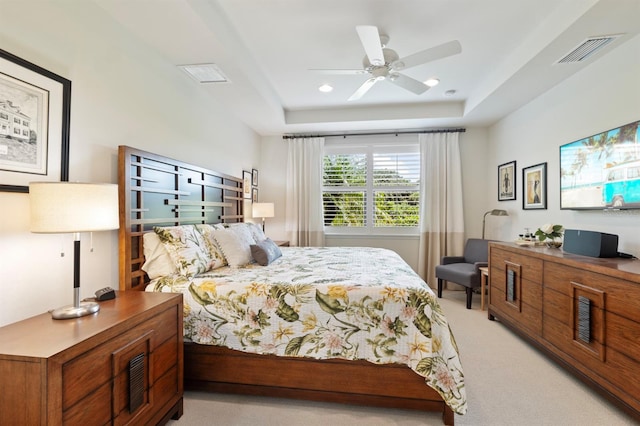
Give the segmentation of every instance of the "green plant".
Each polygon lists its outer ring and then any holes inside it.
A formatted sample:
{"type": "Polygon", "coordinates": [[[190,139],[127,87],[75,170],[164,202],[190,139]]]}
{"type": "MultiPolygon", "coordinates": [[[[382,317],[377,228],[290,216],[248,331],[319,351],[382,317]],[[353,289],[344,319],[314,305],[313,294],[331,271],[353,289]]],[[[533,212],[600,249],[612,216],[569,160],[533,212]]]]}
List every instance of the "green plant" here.
{"type": "Polygon", "coordinates": [[[563,235],[564,229],[562,225],[546,224],[539,228],[538,228],[535,234],[539,239],[540,241],[544,241],[547,239],[553,240],[554,238],[558,238],[563,235]]]}

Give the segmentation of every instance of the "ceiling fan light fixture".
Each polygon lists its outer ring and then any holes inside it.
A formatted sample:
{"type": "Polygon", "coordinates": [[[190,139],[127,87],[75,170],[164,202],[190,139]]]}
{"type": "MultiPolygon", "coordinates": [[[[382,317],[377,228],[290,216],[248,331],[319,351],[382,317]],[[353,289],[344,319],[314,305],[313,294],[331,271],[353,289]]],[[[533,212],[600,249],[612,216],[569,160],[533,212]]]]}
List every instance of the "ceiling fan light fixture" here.
{"type": "Polygon", "coordinates": [[[332,91],[334,87],[328,84],[324,84],[320,86],[319,85],[318,90],[323,93],[328,93],[332,91]]]}
{"type": "Polygon", "coordinates": [[[439,84],[440,80],[436,78],[430,78],[425,81],[424,80],[424,84],[430,87],[434,87],[439,84]]]}

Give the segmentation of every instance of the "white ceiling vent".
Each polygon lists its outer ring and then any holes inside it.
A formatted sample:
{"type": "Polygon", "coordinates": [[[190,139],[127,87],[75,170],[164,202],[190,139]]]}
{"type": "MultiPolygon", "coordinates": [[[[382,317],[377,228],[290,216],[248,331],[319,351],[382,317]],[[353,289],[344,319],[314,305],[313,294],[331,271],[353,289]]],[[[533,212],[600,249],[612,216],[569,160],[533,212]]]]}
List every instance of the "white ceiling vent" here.
{"type": "Polygon", "coordinates": [[[216,64],[195,64],[193,65],[180,65],[178,67],[187,73],[191,77],[200,83],[224,83],[229,81],[228,79],[216,64]]]}
{"type": "Polygon", "coordinates": [[[601,36],[588,38],[556,62],[559,63],[570,63],[579,62],[587,58],[604,47],[608,44],[622,35],[621,33],[617,35],[601,36]]]}

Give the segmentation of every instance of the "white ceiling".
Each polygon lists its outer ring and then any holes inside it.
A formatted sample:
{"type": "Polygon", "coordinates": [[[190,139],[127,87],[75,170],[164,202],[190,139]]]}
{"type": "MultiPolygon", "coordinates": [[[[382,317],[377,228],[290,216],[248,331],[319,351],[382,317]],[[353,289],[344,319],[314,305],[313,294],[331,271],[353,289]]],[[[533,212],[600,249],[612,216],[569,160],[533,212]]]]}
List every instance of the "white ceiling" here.
{"type": "Polygon", "coordinates": [[[231,82],[202,84],[202,89],[223,103],[259,134],[361,132],[365,131],[421,129],[490,125],[604,55],[640,32],[640,0],[255,0],[94,0],[127,29],[174,65],[216,63],[231,82]],[[407,75],[422,81],[430,77],[440,78],[440,84],[419,96],[386,81],[378,83],[358,101],[347,101],[350,95],[367,79],[368,75],[322,75],[309,69],[360,69],[365,52],[355,29],[356,25],[374,25],[391,39],[387,45],[403,57],[452,40],[459,40],[463,53],[402,71],[407,75]],[[625,34],[588,59],[579,63],[559,64],[554,63],[590,36],[625,34]],[[316,89],[325,82],[336,87],[331,93],[321,93],[316,89]],[[446,90],[456,90],[455,96],[444,97],[446,90]]]}

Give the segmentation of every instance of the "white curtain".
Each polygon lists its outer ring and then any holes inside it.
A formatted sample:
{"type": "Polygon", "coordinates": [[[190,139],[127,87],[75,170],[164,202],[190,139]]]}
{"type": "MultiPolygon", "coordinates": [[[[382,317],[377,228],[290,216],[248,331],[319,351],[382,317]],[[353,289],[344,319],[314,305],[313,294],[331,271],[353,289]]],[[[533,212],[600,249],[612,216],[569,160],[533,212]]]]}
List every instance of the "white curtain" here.
{"type": "Polygon", "coordinates": [[[286,196],[286,230],[290,241],[293,246],[324,246],[322,187],[324,144],[324,138],[296,138],[288,140],[288,150],[286,196]]]}
{"type": "Polygon", "coordinates": [[[458,132],[448,133],[432,133],[420,134],[419,139],[421,155],[421,192],[419,260],[419,275],[433,288],[437,287],[437,282],[435,276],[435,266],[439,265],[443,255],[462,255],[464,247],[464,229],[462,184],[458,132]]]}

